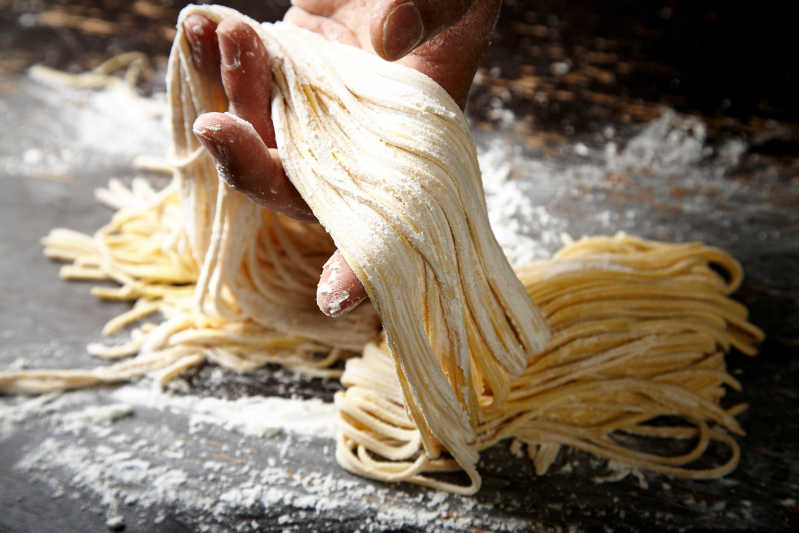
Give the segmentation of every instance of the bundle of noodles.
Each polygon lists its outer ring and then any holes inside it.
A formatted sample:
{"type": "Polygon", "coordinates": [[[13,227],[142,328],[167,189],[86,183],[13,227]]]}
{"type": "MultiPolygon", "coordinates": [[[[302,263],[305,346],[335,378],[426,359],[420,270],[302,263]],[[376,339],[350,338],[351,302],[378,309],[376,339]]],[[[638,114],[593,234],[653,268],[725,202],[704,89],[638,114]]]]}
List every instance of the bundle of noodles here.
{"type": "MultiPolygon", "coordinates": [[[[271,58],[273,86],[272,113],[278,146],[286,173],[322,225],[292,222],[296,244],[289,242],[288,221],[253,204],[249,199],[220,183],[206,155],[192,156],[199,146],[190,128],[198,114],[213,109],[215,93],[195,69],[185,37],[176,37],[169,75],[175,157],[190,159],[178,168],[177,181],[185,209],[188,239],[203,261],[195,294],[204,313],[230,321],[247,317],[263,325],[331,342],[363,322],[357,312],[340,321],[323,318],[316,308],[313,296],[323,257],[332,250],[315,246],[328,232],[364,286],[381,319],[409,412],[420,431],[427,456],[436,457],[444,447],[471,476],[477,476],[474,428],[490,405],[499,406],[507,399],[509,378],[521,373],[549,335],[541,314],[525,294],[490,229],[475,147],[462,112],[449,95],[426,75],[347,46],[327,42],[319,35],[282,23],[260,25],[244,18],[260,36],[271,58]],[[211,225],[210,238],[202,232],[211,225]],[[264,261],[250,261],[260,254],[264,261]]],[[[216,6],[184,9],[181,18],[197,12],[217,22],[236,13],[216,6]]],[[[359,347],[366,343],[364,337],[354,337],[359,347]]]]}
{"type": "MultiPolygon", "coordinates": [[[[732,416],[741,408],[721,410],[722,384],[738,385],[724,370],[722,352],[733,345],[750,354],[761,333],[745,321],[746,310],[725,297],[740,281],[740,267],[724,253],[699,245],[664,245],[625,238],[585,240],[560,252],[553,260],[513,272],[490,231],[474,146],[461,111],[444,90],[423,75],[285,24],[261,25],[244,18],[261,36],[272,60],[274,86],[272,108],[280,154],[290,178],[323,225],[298,222],[261,208],[220,182],[211,158],[195,140],[190,126],[200,113],[226,109],[224,97],[195,70],[180,23],[169,63],[168,85],[173,137],[172,185],[157,193],[139,179],[129,189],[114,181],[97,196],[119,211],[94,237],[56,229],[45,240],[47,256],[73,262],[60,272],[66,278],[113,280],[121,286],[94,288],[98,298],[136,300],[131,310],[107,323],[105,334],[138,321],[129,342],[120,346],[89,345],[91,354],[112,358],[136,357],[91,370],[9,372],[0,374],[0,392],[36,393],[132,379],[148,373],[165,383],[189,367],[208,361],[242,372],[276,361],[322,375],[336,375],[328,366],[363,349],[363,358],[349,360],[343,380],[348,389],[337,396],[342,421],[337,456],[344,468],[379,479],[411,481],[467,493],[478,490],[477,451],[512,435],[523,441],[542,472],[563,444],[679,476],[712,438],[728,444],[734,455],[725,466],[693,475],[720,475],[734,467],[738,447],[720,428],[741,431],[732,416]],[[366,288],[372,304],[333,321],[315,309],[314,292],[323,261],[337,246],[366,288]],[[612,440],[613,431],[697,439],[696,449],[682,458],[663,458],[630,451],[612,440]],[[472,480],[466,487],[444,483],[428,473],[463,468],[472,480]],[[693,427],[651,427],[645,422],[663,414],[683,416],[693,427]],[[730,272],[727,284],[709,266],[712,261],[730,272]],[[166,319],[159,324],[141,321],[157,311],[166,319]],[[385,331],[384,343],[377,345],[378,313],[385,331]],[[543,317],[533,301],[542,308],[555,335],[550,340],[543,317]]],[[[180,16],[199,13],[214,20],[241,14],[219,6],[189,7],[180,16]]]]}
{"type": "MultiPolygon", "coordinates": [[[[510,437],[524,443],[539,475],[547,471],[563,444],[623,463],[680,477],[709,478],[721,476],[736,468],[740,447],[724,430],[744,434],[734,417],[746,406],[720,407],[725,385],[738,390],[741,385],[725,371],[724,354],[733,347],[751,356],[764,334],[747,321],[747,309],[728,297],[739,285],[743,274],[738,263],[722,251],[699,244],[668,244],[622,236],[585,238],[560,250],[552,259],[517,270],[529,296],[543,309],[553,334],[542,355],[511,383],[510,397],[503,407],[486,411],[486,418],[477,428],[476,449],[481,450],[510,437]],[[676,456],[637,451],[622,434],[694,441],[689,452],[676,456]],[[729,458],[721,465],[707,468],[696,466],[712,440],[729,447],[729,458]],[[684,423],[664,425],[652,422],[660,416],[679,417],[684,423]]],[[[437,478],[430,473],[457,470],[459,465],[448,459],[431,460],[421,449],[419,432],[404,411],[403,398],[384,344],[369,344],[360,358],[349,360],[341,382],[349,388],[335,396],[340,415],[337,459],[345,468],[362,475],[390,481],[410,481],[456,492],[473,493],[476,485],[461,486],[437,478]]]]}

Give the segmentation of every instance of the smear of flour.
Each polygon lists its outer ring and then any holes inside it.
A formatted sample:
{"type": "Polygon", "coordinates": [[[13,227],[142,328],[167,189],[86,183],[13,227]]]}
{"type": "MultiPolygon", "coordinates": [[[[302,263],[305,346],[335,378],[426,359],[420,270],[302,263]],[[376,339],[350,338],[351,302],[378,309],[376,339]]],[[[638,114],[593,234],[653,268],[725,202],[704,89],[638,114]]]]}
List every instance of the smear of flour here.
{"type": "Polygon", "coordinates": [[[273,434],[280,431],[331,439],[336,436],[336,410],[334,405],[317,399],[302,400],[273,397],[246,397],[233,400],[192,396],[194,395],[178,396],[163,392],[156,388],[147,388],[139,386],[124,386],[111,392],[111,397],[127,404],[169,411],[188,417],[190,427],[206,424],[217,425],[245,435],[263,436],[273,434]]]}
{"type": "Polygon", "coordinates": [[[82,430],[88,426],[105,425],[111,424],[115,421],[133,414],[133,409],[130,405],[122,404],[112,404],[110,405],[90,405],[78,411],[71,412],[64,414],[59,421],[65,430],[75,432],[82,430]]]}
{"type": "Polygon", "coordinates": [[[39,82],[22,79],[16,93],[6,94],[0,101],[0,113],[7,128],[24,123],[26,127],[17,129],[14,135],[0,135],[0,169],[9,176],[26,177],[48,176],[72,180],[79,169],[104,164],[113,159],[129,161],[142,153],[163,154],[168,143],[168,129],[164,122],[166,116],[165,96],[161,95],[152,100],[135,97],[124,86],[104,91],[90,91],[59,87],[49,87],[39,82]],[[24,104],[15,101],[24,98],[24,104]]]}

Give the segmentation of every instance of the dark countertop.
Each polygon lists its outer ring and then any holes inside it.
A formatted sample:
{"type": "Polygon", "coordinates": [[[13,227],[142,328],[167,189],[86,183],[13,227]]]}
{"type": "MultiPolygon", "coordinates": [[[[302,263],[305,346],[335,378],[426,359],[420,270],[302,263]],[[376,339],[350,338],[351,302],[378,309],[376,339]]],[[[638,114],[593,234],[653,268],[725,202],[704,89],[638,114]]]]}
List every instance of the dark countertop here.
{"type": "MultiPolygon", "coordinates": [[[[121,514],[127,531],[319,531],[467,529],[480,530],[788,530],[799,523],[799,419],[794,415],[799,387],[799,112],[793,98],[799,94],[788,13],[667,1],[644,8],[633,2],[519,2],[506,2],[493,45],[478,76],[467,110],[481,151],[510,165],[510,179],[529,180],[537,209],[527,220],[543,251],[554,251],[561,231],[575,236],[625,231],[648,238],[703,241],[727,250],[741,261],[748,277],[736,297],[751,308],[751,320],[768,334],[756,359],[732,353],[727,366],[744,387],[724,400],[751,405],[738,419],[746,430],[739,469],[721,481],[691,481],[638,472],[611,483],[606,464],[578,451],[563,451],[548,475],[536,477],[528,461],[514,457],[503,443],[481,455],[484,488],[473,498],[446,496],[417,486],[391,486],[357,478],[337,467],[330,439],[276,432],[258,438],[215,424],[197,424],[178,408],[139,407],[93,429],[70,425],[63,416],[92,405],[117,405],[125,399],[112,387],[45,399],[37,420],[17,421],[6,407],[20,399],[0,399],[0,531],[104,531],[108,517],[121,514]],[[133,467],[145,461],[153,474],[135,477],[109,467],[127,462],[133,467]]],[[[114,105],[79,92],[51,89],[24,77],[25,68],[38,62],[77,73],[121,51],[142,50],[154,61],[141,89],[159,91],[178,6],[168,2],[25,2],[0,0],[0,191],[0,369],[22,358],[29,366],[89,367],[97,363],[84,353],[85,343],[98,339],[103,322],[125,305],[101,303],[88,295],[89,284],[58,281],[58,265],[43,258],[39,239],[56,225],[91,232],[106,221],[110,212],[96,204],[91,191],[112,176],[131,179],[133,155],[163,153],[166,136],[152,119],[142,128],[132,127],[130,111],[81,134],[80,126],[105,119],[114,105]],[[70,112],[59,106],[66,94],[70,112]]],[[[306,378],[272,367],[244,376],[206,366],[190,374],[172,394],[233,400],[252,394],[329,400],[337,383],[306,378]]],[[[285,10],[284,2],[234,3],[230,5],[260,20],[273,20],[285,10]]]]}

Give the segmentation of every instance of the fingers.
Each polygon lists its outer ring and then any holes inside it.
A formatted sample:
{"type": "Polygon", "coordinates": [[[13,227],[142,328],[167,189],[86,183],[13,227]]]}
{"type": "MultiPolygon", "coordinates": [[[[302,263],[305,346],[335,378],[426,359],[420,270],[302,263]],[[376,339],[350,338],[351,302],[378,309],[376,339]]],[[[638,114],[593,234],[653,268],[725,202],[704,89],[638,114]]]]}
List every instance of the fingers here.
{"type": "Polygon", "coordinates": [[[220,54],[216,34],[217,24],[204,16],[196,14],[191,14],[183,22],[182,27],[191,50],[192,60],[196,68],[212,83],[220,87],[222,86],[219,67],[220,61],[220,54]]]}
{"type": "Polygon", "coordinates": [[[270,114],[272,77],[268,54],[261,40],[250,26],[239,19],[231,18],[221,21],[216,30],[219,45],[221,78],[229,102],[230,112],[250,122],[268,147],[276,147],[275,136],[270,114]]]}
{"type": "MultiPolygon", "coordinates": [[[[190,45],[195,66],[207,79],[223,88],[229,103],[230,113],[207,113],[198,117],[193,126],[195,135],[216,161],[219,174],[230,186],[242,192],[260,205],[300,220],[315,221],[314,215],[286,176],[276,149],[275,136],[270,114],[271,92],[271,70],[267,51],[253,30],[245,23],[236,19],[226,19],[217,24],[200,15],[191,15],[183,22],[183,29],[190,45]]],[[[341,315],[353,309],[366,299],[365,289],[338,251],[325,264],[317,291],[317,304],[324,314],[332,317],[341,315]]]]}
{"type": "Polygon", "coordinates": [[[293,218],[305,221],[314,221],[315,218],[310,209],[286,176],[276,149],[267,147],[262,138],[250,123],[234,115],[227,113],[206,113],[197,118],[193,126],[194,134],[216,161],[219,174],[231,187],[244,193],[261,206],[280,212],[293,218]]]}
{"type": "Polygon", "coordinates": [[[387,60],[393,61],[401,58],[421,44],[429,40],[443,30],[451,26],[464,16],[464,15],[477,0],[380,0],[373,9],[370,24],[370,33],[373,46],[378,55],[387,60]]]}
{"type": "Polygon", "coordinates": [[[322,17],[331,17],[343,6],[350,0],[291,0],[291,6],[322,17]]]}
{"type": "MultiPolygon", "coordinates": [[[[287,11],[284,17],[284,21],[290,22],[295,25],[324,36],[326,39],[357,47],[360,45],[354,32],[344,24],[333,18],[313,12],[307,11],[297,5],[307,3],[295,1],[293,6],[287,11]]],[[[319,6],[319,8],[324,10],[325,6],[319,6]]],[[[322,1],[321,4],[326,4],[326,1],[322,1]]]]}
{"type": "Polygon", "coordinates": [[[220,175],[234,188],[246,194],[258,204],[301,220],[316,220],[307,205],[287,178],[276,150],[274,131],[269,111],[271,100],[271,71],[267,52],[255,33],[247,24],[237,19],[227,19],[218,24],[200,15],[191,15],[184,20],[183,28],[192,50],[192,57],[197,69],[224,88],[232,114],[210,113],[198,117],[194,125],[194,131],[200,141],[216,160],[220,175]]]}
{"type": "Polygon", "coordinates": [[[465,107],[472,81],[483,54],[488,45],[501,8],[501,0],[476,0],[468,11],[453,25],[445,29],[415,49],[413,53],[406,56],[400,61],[406,66],[417,69],[435,80],[447,91],[461,108],[465,107]]]}
{"type": "Polygon", "coordinates": [[[226,19],[218,24],[201,15],[194,14],[187,17],[183,23],[183,29],[190,46],[193,63],[206,79],[224,89],[231,112],[249,121],[255,128],[268,147],[276,147],[274,131],[270,115],[271,93],[271,70],[268,54],[263,44],[249,25],[239,19],[233,18],[226,19]]]}
{"type": "Polygon", "coordinates": [[[336,251],[324,265],[316,295],[318,308],[326,315],[332,317],[338,317],[352,310],[365,300],[367,296],[364,288],[340,252],[336,251]]]}

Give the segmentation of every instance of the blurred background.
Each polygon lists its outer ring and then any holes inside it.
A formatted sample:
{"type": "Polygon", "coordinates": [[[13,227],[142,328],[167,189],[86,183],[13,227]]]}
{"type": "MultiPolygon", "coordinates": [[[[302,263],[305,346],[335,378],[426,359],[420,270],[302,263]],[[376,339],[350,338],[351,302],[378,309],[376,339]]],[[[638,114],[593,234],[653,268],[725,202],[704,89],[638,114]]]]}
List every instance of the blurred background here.
{"type": "MultiPolygon", "coordinates": [[[[713,132],[750,135],[751,149],[769,155],[795,155],[799,141],[799,112],[795,30],[793,12],[777,2],[755,7],[752,3],[671,1],[641,2],[630,0],[588,1],[506,0],[485,64],[490,66],[478,78],[469,110],[474,116],[491,121],[489,99],[497,97],[515,112],[517,129],[562,136],[592,139],[607,123],[634,124],[659,116],[662,105],[704,117],[713,132]]],[[[156,89],[163,89],[163,72],[178,10],[187,2],[163,0],[110,0],[88,1],[0,0],[0,75],[19,73],[35,62],[78,73],[121,51],[140,50],[153,57],[155,69],[149,83],[156,89]]],[[[224,3],[260,21],[281,19],[290,2],[277,0],[249,1],[236,0],[224,3]]],[[[530,142],[531,147],[548,142],[546,138],[530,142]]]]}

